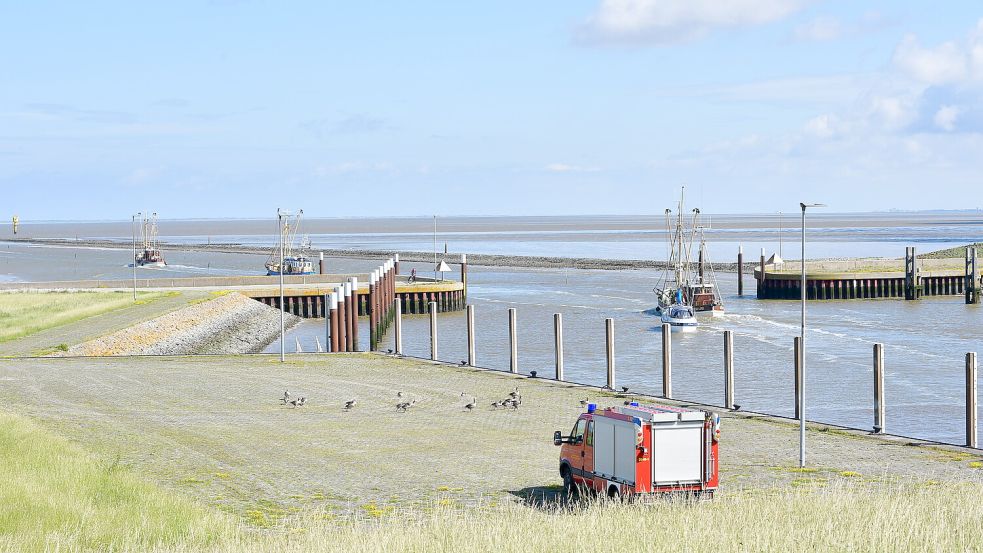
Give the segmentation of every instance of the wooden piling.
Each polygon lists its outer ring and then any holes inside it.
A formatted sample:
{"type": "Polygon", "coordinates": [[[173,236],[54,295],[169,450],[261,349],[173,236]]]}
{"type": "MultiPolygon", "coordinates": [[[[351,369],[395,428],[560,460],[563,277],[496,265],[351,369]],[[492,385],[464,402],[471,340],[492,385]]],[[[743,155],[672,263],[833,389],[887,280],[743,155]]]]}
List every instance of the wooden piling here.
{"type": "Polygon", "coordinates": [[[553,317],[554,321],[555,362],[555,378],[559,381],[564,381],[563,345],[562,313],[555,313],[553,317]]]}
{"type": "Polygon", "coordinates": [[[351,331],[352,351],[360,351],[359,338],[359,326],[358,321],[359,311],[358,307],[359,303],[358,286],[358,281],[357,277],[350,277],[349,281],[351,285],[353,302],[351,307],[352,309],[351,331]]]}
{"type": "Polygon", "coordinates": [[[400,273],[400,261],[399,254],[397,253],[395,254],[394,255],[394,273],[397,277],[400,273]]]}
{"type": "Polygon", "coordinates": [[[876,342],[873,347],[874,389],[874,418],[873,431],[878,434],[886,432],[885,422],[886,418],[886,407],[884,395],[884,355],[883,344],[876,342]]]}
{"type": "Polygon", "coordinates": [[[323,275],[326,274],[326,270],[324,260],[324,254],[323,252],[319,252],[319,274],[323,275]]]}
{"type": "Polygon", "coordinates": [[[728,409],[734,409],[734,382],[733,359],[733,332],[727,329],[724,333],[724,407],[728,409]]]}
{"type": "Polygon", "coordinates": [[[437,346],[437,314],[436,303],[431,302],[429,311],[430,323],[431,351],[431,360],[437,360],[438,351],[437,346]]]}
{"type": "Polygon", "coordinates": [[[345,339],[344,351],[349,352],[355,351],[354,346],[353,325],[357,324],[354,313],[356,308],[355,303],[355,298],[350,281],[343,284],[345,303],[345,315],[344,319],[345,333],[345,339]]]}
{"type": "Polygon", "coordinates": [[[977,356],[976,352],[966,353],[966,445],[972,448],[979,448],[977,426],[978,421],[977,400],[977,356]]]}
{"type": "Polygon", "coordinates": [[[672,395],[671,374],[671,326],[667,323],[662,323],[662,378],[663,398],[671,399],[672,395]]]}
{"type": "Polygon", "coordinates": [[[467,289],[468,283],[467,279],[468,273],[468,267],[467,258],[466,254],[461,254],[460,272],[461,276],[461,280],[463,287],[463,301],[467,302],[467,289]]]}
{"type": "Polygon", "coordinates": [[[794,419],[801,419],[801,407],[803,387],[803,382],[801,337],[795,336],[793,343],[794,367],[794,392],[795,396],[794,403],[794,419]]]}
{"type": "Polygon", "coordinates": [[[761,248],[760,253],[759,277],[757,280],[757,296],[761,299],[767,298],[764,288],[765,288],[765,252],[764,248],[761,248]]]}
{"type": "Polygon", "coordinates": [[[518,373],[517,342],[517,337],[516,308],[509,308],[508,311],[509,335],[510,353],[510,373],[518,373]]]}
{"type": "Polygon", "coordinates": [[[743,246],[739,246],[739,250],[737,258],[737,279],[738,295],[743,297],[743,246]]]}
{"type": "Polygon", "coordinates": [[[475,322],[474,317],[474,306],[470,304],[466,306],[467,343],[468,351],[468,359],[467,361],[469,366],[475,366],[476,364],[475,322]]]}
{"type": "Polygon", "coordinates": [[[330,352],[339,352],[338,315],[338,298],[336,293],[332,292],[330,295],[330,352]]]}
{"type": "Polygon", "coordinates": [[[401,324],[402,318],[402,303],[400,298],[396,297],[393,301],[394,307],[394,347],[396,355],[402,355],[403,351],[402,344],[402,328],[401,324]]]}
{"type": "Polygon", "coordinates": [[[369,285],[367,307],[369,322],[369,351],[375,351],[377,339],[376,333],[377,317],[378,314],[375,308],[376,284],[377,275],[376,271],[372,271],[369,276],[369,285]]]}
{"type": "Polygon", "coordinates": [[[977,268],[976,251],[976,247],[967,247],[966,251],[965,266],[965,278],[964,291],[966,304],[980,304],[980,286],[977,268]]]}
{"type": "Polygon", "coordinates": [[[347,351],[347,302],[345,302],[344,290],[344,286],[339,286],[335,288],[335,293],[338,297],[338,306],[337,310],[339,319],[338,326],[339,341],[338,348],[339,352],[347,351]]]}
{"type": "Polygon", "coordinates": [[[330,325],[331,319],[330,310],[331,308],[330,293],[325,293],[323,298],[324,308],[323,306],[325,323],[325,342],[324,347],[327,352],[331,352],[331,332],[330,325]]]}
{"type": "Polygon", "coordinates": [[[605,318],[606,340],[607,379],[607,388],[611,389],[615,389],[615,363],[614,322],[613,318],[605,318]]]}

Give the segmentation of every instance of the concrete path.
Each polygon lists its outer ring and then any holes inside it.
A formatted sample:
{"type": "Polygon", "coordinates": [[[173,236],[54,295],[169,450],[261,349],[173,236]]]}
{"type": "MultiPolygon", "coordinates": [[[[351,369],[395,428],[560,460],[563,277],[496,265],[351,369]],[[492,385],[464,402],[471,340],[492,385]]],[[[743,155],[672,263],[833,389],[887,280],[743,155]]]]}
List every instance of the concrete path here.
{"type": "Polygon", "coordinates": [[[8,342],[0,343],[0,357],[29,356],[62,344],[70,346],[84,342],[154,318],[181,308],[195,301],[210,296],[205,292],[188,291],[165,296],[145,303],[136,304],[83,319],[64,325],[51,328],[8,342]]]}
{"type": "MultiPolygon", "coordinates": [[[[0,408],[31,416],[110,460],[119,461],[170,486],[243,515],[258,510],[273,518],[308,508],[325,508],[342,513],[368,509],[425,508],[437,501],[466,504],[522,500],[557,493],[558,449],[551,444],[553,430],[569,431],[582,409],[578,401],[588,396],[602,406],[621,404],[625,399],[599,390],[415,360],[399,360],[373,354],[291,355],[284,365],[274,355],[228,356],[0,360],[0,408]],[[524,401],[519,411],[495,410],[490,405],[517,386],[524,401]],[[309,403],[296,409],[280,403],[285,390],[309,403]],[[397,401],[417,400],[407,413],[396,413],[397,401]],[[470,413],[462,406],[476,396],[480,408],[470,413]],[[351,398],[358,402],[349,412],[342,407],[351,398]]],[[[826,486],[838,480],[872,485],[935,485],[940,481],[981,480],[983,451],[868,437],[860,433],[817,426],[809,430],[809,470],[796,470],[798,426],[774,418],[725,414],[722,426],[722,493],[744,487],[826,486]]]]}

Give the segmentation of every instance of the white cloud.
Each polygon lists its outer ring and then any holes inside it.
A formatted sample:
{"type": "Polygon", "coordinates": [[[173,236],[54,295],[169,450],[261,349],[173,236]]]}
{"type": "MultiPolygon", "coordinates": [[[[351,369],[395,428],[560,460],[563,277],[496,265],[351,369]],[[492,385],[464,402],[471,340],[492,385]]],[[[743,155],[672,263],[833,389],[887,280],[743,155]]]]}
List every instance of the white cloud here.
{"type": "Polygon", "coordinates": [[[940,107],[933,117],[933,123],[940,129],[950,132],[954,130],[957,117],[959,116],[960,111],[958,107],[949,105],[945,105],[940,107]]]}
{"type": "Polygon", "coordinates": [[[875,96],[871,98],[867,114],[872,120],[888,130],[898,130],[911,123],[917,116],[916,98],[901,96],[875,96]]]}
{"type": "Polygon", "coordinates": [[[804,129],[807,134],[820,138],[831,138],[837,133],[839,124],[838,118],[834,115],[830,114],[825,114],[816,117],[810,120],[805,124],[804,129]]]}
{"type": "Polygon", "coordinates": [[[913,78],[920,82],[933,85],[937,85],[962,82],[968,77],[967,57],[965,51],[954,41],[946,42],[934,48],[923,48],[915,35],[910,34],[905,36],[897,48],[894,55],[894,64],[913,78]]]}
{"type": "Polygon", "coordinates": [[[820,16],[806,23],[802,24],[796,26],[793,32],[793,38],[799,41],[827,41],[836,39],[843,35],[844,31],[844,27],[838,19],[828,16],[820,16]]]}
{"type": "Polygon", "coordinates": [[[805,0],[602,0],[600,5],[582,29],[582,37],[590,41],[624,43],[648,43],[663,44],[689,40],[702,36],[716,28],[739,27],[765,24],[782,19],[801,8],[805,0]]]}
{"type": "Polygon", "coordinates": [[[564,173],[571,172],[569,173],[580,172],[580,173],[587,172],[598,172],[600,169],[596,167],[589,167],[573,165],[562,163],[552,163],[545,166],[545,170],[552,172],[564,173]]]}

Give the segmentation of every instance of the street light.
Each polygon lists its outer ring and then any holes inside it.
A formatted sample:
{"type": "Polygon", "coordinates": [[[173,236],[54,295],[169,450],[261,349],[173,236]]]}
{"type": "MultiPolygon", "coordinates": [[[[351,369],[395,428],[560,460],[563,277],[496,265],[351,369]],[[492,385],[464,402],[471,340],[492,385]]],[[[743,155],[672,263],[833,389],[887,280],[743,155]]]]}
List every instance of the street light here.
{"type": "Polygon", "coordinates": [[[137,217],[142,217],[142,211],[132,215],[131,225],[132,241],[132,256],[131,260],[132,264],[133,286],[133,300],[136,301],[136,268],[137,264],[136,259],[135,232],[135,221],[137,217]]]}
{"type": "Polygon", "coordinates": [[[283,277],[284,265],[284,239],[283,224],[284,218],[290,216],[292,212],[278,208],[277,213],[278,221],[279,243],[280,257],[278,269],[279,279],[280,313],[280,361],[285,362],[285,356],[284,301],[283,277]]]}
{"type": "Polygon", "coordinates": [[[801,383],[799,387],[800,447],[799,464],[800,468],[805,468],[805,430],[806,426],[805,401],[805,344],[804,340],[805,332],[806,275],[805,264],[805,219],[806,209],[810,207],[826,207],[826,204],[813,203],[813,204],[800,203],[802,217],[801,230],[801,246],[802,250],[801,259],[801,296],[800,357],[801,383]]]}

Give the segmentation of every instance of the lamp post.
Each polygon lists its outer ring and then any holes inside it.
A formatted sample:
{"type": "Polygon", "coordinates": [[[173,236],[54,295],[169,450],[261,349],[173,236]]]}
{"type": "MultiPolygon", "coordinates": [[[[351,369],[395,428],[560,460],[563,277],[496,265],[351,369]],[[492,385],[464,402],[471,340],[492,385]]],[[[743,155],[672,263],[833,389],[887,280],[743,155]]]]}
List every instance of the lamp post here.
{"type": "Polygon", "coordinates": [[[284,265],[284,241],[283,222],[284,218],[290,215],[289,211],[278,208],[277,212],[278,222],[279,244],[279,264],[278,268],[279,280],[280,312],[280,361],[285,362],[285,350],[284,303],[283,275],[284,265]]]}
{"type": "Polygon", "coordinates": [[[132,255],[131,259],[132,265],[133,291],[133,300],[136,301],[136,268],[137,264],[136,260],[135,233],[135,221],[137,217],[142,217],[142,211],[132,215],[131,223],[132,243],[132,255]]]}
{"type": "Polygon", "coordinates": [[[437,217],[438,216],[434,215],[434,231],[433,236],[434,258],[434,280],[437,281],[437,217]]]}
{"type": "Polygon", "coordinates": [[[806,291],[805,248],[805,221],[806,209],[810,207],[826,207],[826,205],[816,203],[812,204],[800,203],[801,211],[801,281],[800,285],[801,297],[800,340],[800,367],[802,378],[799,388],[800,439],[799,468],[805,468],[805,432],[806,424],[805,393],[806,371],[805,358],[805,313],[806,291]]]}

